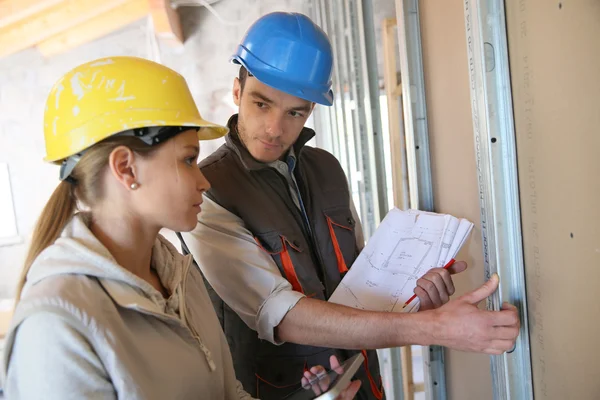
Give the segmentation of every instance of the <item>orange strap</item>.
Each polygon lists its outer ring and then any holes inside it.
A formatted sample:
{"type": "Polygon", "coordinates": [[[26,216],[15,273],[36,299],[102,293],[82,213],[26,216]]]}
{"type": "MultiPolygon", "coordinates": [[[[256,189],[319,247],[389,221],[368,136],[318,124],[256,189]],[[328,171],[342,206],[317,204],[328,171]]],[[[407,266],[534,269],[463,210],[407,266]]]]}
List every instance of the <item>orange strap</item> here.
{"type": "Polygon", "coordinates": [[[368,364],[368,356],[366,350],[361,351],[364,357],[364,363],[368,378],[370,383],[371,389],[376,399],[381,400],[383,397],[383,390],[380,390],[370,372],[368,364]]]}
{"type": "Polygon", "coordinates": [[[344,273],[348,271],[343,255],[339,246],[339,243],[335,234],[333,226],[335,225],[344,229],[351,230],[350,228],[343,226],[332,221],[331,217],[327,217],[328,224],[331,238],[333,245],[337,261],[338,269],[340,273],[344,273]]]}
{"type": "MultiPolygon", "coordinates": [[[[255,241],[260,248],[267,253],[271,255],[278,255],[281,257],[281,261],[283,269],[284,269],[285,277],[292,286],[293,290],[297,291],[304,294],[302,287],[299,281],[292,261],[287,248],[285,239],[282,236],[281,238],[283,249],[281,252],[277,253],[270,252],[266,249],[262,245],[259,239],[255,237],[255,241]]],[[[308,296],[315,296],[313,294],[308,296]]]]}
{"type": "Polygon", "coordinates": [[[301,293],[305,293],[304,292],[298,278],[290,256],[284,239],[282,238],[283,251],[280,254],[282,265],[287,279],[292,286],[293,290],[301,293]]]}

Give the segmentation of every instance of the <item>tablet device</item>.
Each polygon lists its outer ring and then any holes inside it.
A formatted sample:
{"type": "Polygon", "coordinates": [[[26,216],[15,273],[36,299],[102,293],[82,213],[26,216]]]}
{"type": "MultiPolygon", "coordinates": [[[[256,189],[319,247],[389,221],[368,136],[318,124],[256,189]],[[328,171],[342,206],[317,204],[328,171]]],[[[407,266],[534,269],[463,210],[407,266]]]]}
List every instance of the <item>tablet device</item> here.
{"type": "Polygon", "coordinates": [[[311,382],[314,386],[319,384],[329,382],[328,388],[325,392],[318,395],[309,387],[305,388],[301,387],[284,398],[286,400],[335,400],[343,390],[347,388],[350,383],[352,378],[364,361],[364,357],[361,353],[357,353],[340,365],[340,367],[326,372],[311,382]]]}

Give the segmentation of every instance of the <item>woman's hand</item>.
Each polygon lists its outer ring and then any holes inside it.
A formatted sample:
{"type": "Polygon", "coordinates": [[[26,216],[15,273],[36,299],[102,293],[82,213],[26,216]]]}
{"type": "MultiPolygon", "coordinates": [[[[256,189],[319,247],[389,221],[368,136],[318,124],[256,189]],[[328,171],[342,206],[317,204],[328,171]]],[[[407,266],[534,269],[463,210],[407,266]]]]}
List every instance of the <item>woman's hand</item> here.
{"type": "MultiPolygon", "coordinates": [[[[302,379],[302,387],[306,389],[311,389],[318,396],[325,392],[329,387],[331,383],[331,378],[323,366],[317,365],[304,372],[302,379]]],[[[361,385],[361,381],[352,381],[348,386],[335,400],[349,400],[354,398],[361,385]]],[[[335,356],[330,356],[330,367],[338,374],[343,373],[343,369],[335,356]]]]}

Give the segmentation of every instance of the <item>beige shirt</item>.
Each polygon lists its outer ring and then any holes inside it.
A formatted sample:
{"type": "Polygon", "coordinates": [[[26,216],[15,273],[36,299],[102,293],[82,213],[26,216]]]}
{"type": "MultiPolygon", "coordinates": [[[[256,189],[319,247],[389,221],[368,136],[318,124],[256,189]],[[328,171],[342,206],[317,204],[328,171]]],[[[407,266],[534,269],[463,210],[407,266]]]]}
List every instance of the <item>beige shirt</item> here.
{"type": "Polygon", "coordinates": [[[88,228],[84,218],[76,216],[67,226],[58,240],[37,258],[28,275],[28,282],[18,305],[7,337],[5,357],[0,364],[0,375],[5,377],[5,392],[8,399],[129,399],[133,400],[170,399],[251,399],[236,379],[229,348],[199,271],[192,266],[191,256],[182,256],[166,239],[159,237],[153,249],[152,262],[163,284],[172,294],[166,299],[148,283],[118,265],[107,249],[99,242],[88,228]]]}
{"type": "MultiPolygon", "coordinates": [[[[249,327],[257,332],[260,338],[275,344],[282,344],[275,338],[275,329],[287,314],[304,295],[292,290],[291,284],[282,276],[274,260],[257,245],[252,234],[245,226],[241,219],[205,196],[197,227],[191,232],[182,234],[184,241],[207,280],[217,293],[240,317],[249,327]]],[[[355,230],[358,249],[363,249],[364,243],[361,225],[352,200],[350,199],[351,209],[356,222],[355,230]]],[[[278,161],[279,165],[278,171],[284,174],[288,171],[286,162],[278,161]]],[[[293,175],[286,177],[288,183],[293,182],[293,175]]],[[[290,187],[294,193],[296,188],[290,187]]]]}

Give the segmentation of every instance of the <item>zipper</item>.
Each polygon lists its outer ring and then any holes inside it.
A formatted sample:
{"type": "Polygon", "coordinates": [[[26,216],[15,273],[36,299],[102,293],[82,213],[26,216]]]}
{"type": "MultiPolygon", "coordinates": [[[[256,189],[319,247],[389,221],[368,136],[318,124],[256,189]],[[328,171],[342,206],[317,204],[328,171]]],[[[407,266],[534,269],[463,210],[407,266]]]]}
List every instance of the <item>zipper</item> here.
{"type": "MultiPolygon", "coordinates": [[[[325,266],[322,255],[320,253],[316,240],[313,233],[314,231],[314,226],[310,224],[310,220],[308,217],[306,218],[309,230],[308,235],[309,241],[311,244],[312,253],[317,260],[319,270],[318,270],[326,295],[328,294],[327,286],[325,280],[326,279],[325,266]]],[[[299,171],[298,176],[296,179],[296,185],[298,186],[299,196],[303,196],[302,192],[306,192],[306,190],[301,190],[305,187],[300,188],[300,184],[304,186],[304,182],[299,171]]]]}
{"type": "MultiPolygon", "coordinates": [[[[164,321],[177,323],[181,327],[186,330],[189,334],[197,343],[201,350],[204,355],[208,365],[211,371],[216,371],[216,364],[215,364],[210,351],[204,344],[195,330],[191,326],[187,320],[187,317],[184,324],[182,320],[181,320],[171,316],[167,314],[154,312],[146,309],[135,306],[131,307],[126,308],[131,309],[147,315],[153,316],[164,321]]],[[[180,302],[180,311],[181,315],[181,311],[185,305],[185,302],[180,302]]]]}
{"type": "Polygon", "coordinates": [[[203,353],[211,371],[212,372],[216,371],[216,365],[213,359],[210,351],[205,345],[201,339],[199,335],[192,326],[187,318],[186,312],[185,295],[185,289],[187,285],[187,279],[192,263],[192,258],[189,254],[187,257],[188,261],[185,268],[180,290],[180,302],[179,307],[181,320],[185,322],[186,327],[190,332],[193,338],[195,339],[203,353]]]}
{"type": "Polygon", "coordinates": [[[307,233],[306,231],[310,229],[310,226],[307,226],[308,224],[307,218],[302,215],[302,211],[295,205],[291,191],[290,185],[289,185],[287,180],[277,169],[272,167],[268,167],[271,171],[275,173],[286,189],[287,196],[289,201],[294,206],[290,207],[288,204],[288,209],[293,213],[300,216],[300,221],[302,221],[301,225],[305,234],[307,233]]]}
{"type": "MultiPolygon", "coordinates": [[[[304,218],[301,211],[295,205],[292,197],[290,185],[288,184],[287,180],[276,168],[268,167],[268,169],[275,173],[287,189],[288,201],[293,204],[293,212],[301,215],[302,229],[306,239],[311,245],[310,251],[312,255],[316,260],[318,267],[316,271],[327,295],[328,292],[327,286],[324,282],[326,277],[323,259],[320,253],[313,234],[314,230],[314,226],[310,222],[310,218],[304,218]]],[[[298,179],[297,178],[296,183],[299,192],[302,192],[298,183],[298,179]]],[[[302,196],[302,193],[298,193],[299,196],[302,196]]],[[[289,205],[287,209],[290,209],[289,205]]]]}

